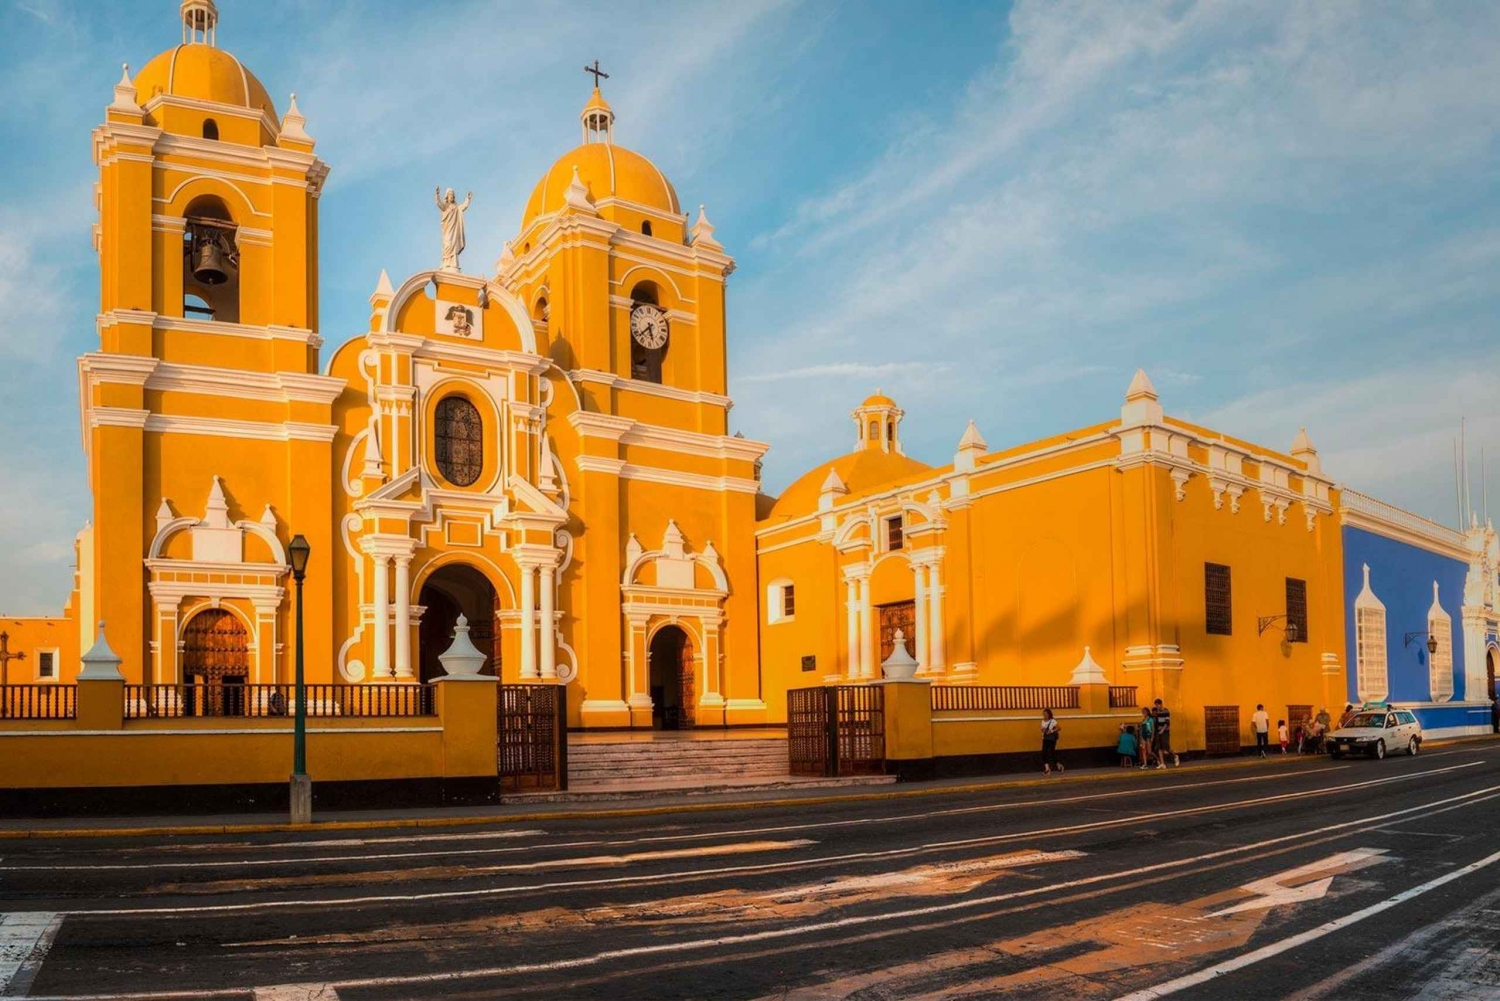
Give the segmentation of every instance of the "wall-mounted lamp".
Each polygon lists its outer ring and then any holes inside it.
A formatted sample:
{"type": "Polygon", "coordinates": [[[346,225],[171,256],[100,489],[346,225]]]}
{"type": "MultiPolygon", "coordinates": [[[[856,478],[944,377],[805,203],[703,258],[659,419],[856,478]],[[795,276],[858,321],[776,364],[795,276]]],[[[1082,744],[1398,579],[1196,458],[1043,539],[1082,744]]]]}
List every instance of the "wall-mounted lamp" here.
{"type": "Polygon", "coordinates": [[[1276,624],[1278,620],[1286,620],[1283,628],[1286,643],[1297,642],[1299,633],[1297,624],[1289,619],[1285,613],[1271,616],[1257,617],[1258,629],[1257,635],[1263,635],[1266,630],[1276,624]]]}
{"type": "Polygon", "coordinates": [[[1404,634],[1403,643],[1403,647],[1409,647],[1413,640],[1419,637],[1425,636],[1427,637],[1425,645],[1430,657],[1434,656],[1438,646],[1438,642],[1435,636],[1427,630],[1408,632],[1404,634]]]}

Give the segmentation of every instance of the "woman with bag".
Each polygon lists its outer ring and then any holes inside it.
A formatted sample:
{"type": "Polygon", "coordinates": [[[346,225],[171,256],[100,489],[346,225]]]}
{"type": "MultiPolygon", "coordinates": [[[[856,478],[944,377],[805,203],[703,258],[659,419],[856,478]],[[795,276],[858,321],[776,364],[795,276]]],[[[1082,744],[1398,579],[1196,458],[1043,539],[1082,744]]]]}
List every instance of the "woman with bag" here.
{"type": "Polygon", "coordinates": [[[1051,775],[1054,765],[1060,774],[1066,769],[1057,760],[1057,745],[1060,734],[1060,729],[1052,710],[1043,708],[1043,717],[1041,725],[1042,741],[1042,755],[1045,774],[1051,775]]]}

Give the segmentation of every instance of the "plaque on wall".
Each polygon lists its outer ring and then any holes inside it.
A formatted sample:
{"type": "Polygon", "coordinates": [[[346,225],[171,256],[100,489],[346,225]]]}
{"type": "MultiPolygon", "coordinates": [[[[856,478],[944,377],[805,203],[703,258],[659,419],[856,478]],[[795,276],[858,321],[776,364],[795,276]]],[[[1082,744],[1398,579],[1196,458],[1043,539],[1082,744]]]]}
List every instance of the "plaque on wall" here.
{"type": "Polygon", "coordinates": [[[437,334],[472,340],[483,340],[483,312],[476,305],[459,303],[438,299],[435,302],[435,329],[437,334]]]}

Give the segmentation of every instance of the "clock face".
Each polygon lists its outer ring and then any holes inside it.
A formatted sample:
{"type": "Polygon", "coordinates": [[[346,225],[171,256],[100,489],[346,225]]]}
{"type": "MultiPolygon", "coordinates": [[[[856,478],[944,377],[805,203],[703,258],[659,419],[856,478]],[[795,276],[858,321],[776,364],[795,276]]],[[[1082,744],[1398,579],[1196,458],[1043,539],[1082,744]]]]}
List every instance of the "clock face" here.
{"type": "Polygon", "coordinates": [[[668,340],[668,327],[666,315],[659,307],[648,304],[639,304],[634,307],[631,314],[631,333],[635,341],[644,348],[655,350],[662,348],[668,340]]]}

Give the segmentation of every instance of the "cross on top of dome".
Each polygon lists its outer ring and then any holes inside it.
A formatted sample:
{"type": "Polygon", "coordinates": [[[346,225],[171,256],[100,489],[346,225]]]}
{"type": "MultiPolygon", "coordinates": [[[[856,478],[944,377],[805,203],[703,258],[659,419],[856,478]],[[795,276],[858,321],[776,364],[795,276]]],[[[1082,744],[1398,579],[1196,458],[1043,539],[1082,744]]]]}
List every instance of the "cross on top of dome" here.
{"type": "Polygon", "coordinates": [[[602,71],[597,58],[591,66],[584,66],[584,72],[594,75],[595,81],[591,97],[582,112],[580,118],[583,129],[583,143],[602,142],[613,145],[612,125],[615,117],[609,105],[603,98],[599,88],[599,80],[609,78],[609,74],[602,71]]]}

